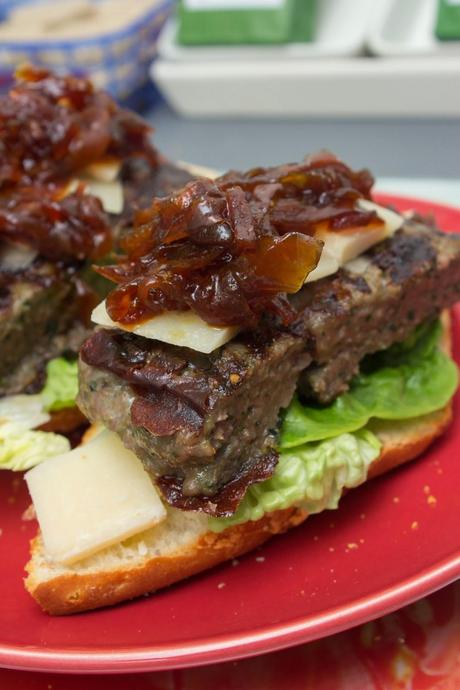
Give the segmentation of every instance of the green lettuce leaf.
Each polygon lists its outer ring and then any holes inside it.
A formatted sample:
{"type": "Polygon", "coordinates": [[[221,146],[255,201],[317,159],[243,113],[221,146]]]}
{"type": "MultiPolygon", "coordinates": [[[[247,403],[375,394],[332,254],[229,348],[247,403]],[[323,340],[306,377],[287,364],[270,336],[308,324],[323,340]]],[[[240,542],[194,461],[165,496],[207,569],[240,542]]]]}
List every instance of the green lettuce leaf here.
{"type": "Polygon", "coordinates": [[[70,361],[63,357],[59,357],[51,360],[47,365],[47,377],[45,386],[41,393],[45,409],[48,411],[55,411],[74,406],[78,390],[78,368],[76,360],[70,361]]]}
{"type": "Polygon", "coordinates": [[[366,480],[369,466],[379,455],[381,446],[380,442],[374,434],[367,430],[361,430],[352,434],[342,434],[334,438],[315,443],[308,443],[294,450],[281,452],[274,475],[266,481],[250,486],[235,514],[228,518],[209,518],[209,526],[211,530],[219,532],[231,526],[246,522],[259,520],[265,513],[289,507],[294,504],[300,504],[310,515],[326,509],[337,508],[340,497],[344,489],[357,486],[366,480]]]}
{"type": "Polygon", "coordinates": [[[70,451],[70,444],[67,438],[56,433],[28,430],[22,423],[6,422],[0,425],[0,469],[6,469],[16,471],[24,471],[53,456],[70,451]]]}
{"type": "Polygon", "coordinates": [[[424,415],[444,407],[454,394],[458,384],[458,372],[455,363],[438,348],[443,329],[438,321],[419,328],[409,339],[365,360],[361,372],[353,381],[349,391],[336,399],[331,405],[324,407],[302,405],[298,399],[294,400],[286,412],[281,428],[280,447],[287,450],[305,443],[327,439],[342,433],[352,432],[365,426],[371,418],[402,420],[424,415]]]}

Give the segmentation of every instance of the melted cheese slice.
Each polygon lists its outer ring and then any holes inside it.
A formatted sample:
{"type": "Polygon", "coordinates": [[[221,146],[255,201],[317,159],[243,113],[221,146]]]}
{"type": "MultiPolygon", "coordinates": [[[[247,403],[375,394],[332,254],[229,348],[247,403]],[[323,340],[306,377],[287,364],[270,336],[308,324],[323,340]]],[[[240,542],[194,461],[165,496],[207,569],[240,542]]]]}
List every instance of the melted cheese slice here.
{"type": "MultiPolygon", "coordinates": [[[[138,325],[131,327],[113,321],[106,312],[105,301],[94,309],[92,316],[93,322],[104,327],[117,328],[134,333],[137,335],[182,347],[186,347],[208,354],[232,339],[239,330],[233,327],[212,327],[191,311],[183,312],[167,312],[152,318],[138,325]]],[[[342,266],[354,259],[375,244],[392,235],[401,226],[403,219],[400,215],[368,200],[359,200],[359,206],[365,210],[375,210],[378,216],[384,220],[384,225],[371,229],[354,229],[338,232],[327,232],[318,237],[324,241],[324,246],[318,265],[307,277],[306,284],[333,274],[342,266]]]]}
{"type": "Polygon", "coordinates": [[[166,511],[151,480],[143,468],[141,461],[130,451],[125,448],[116,434],[105,430],[88,443],[62,455],[51,458],[26,473],[25,477],[35,508],[47,553],[54,560],[60,563],[70,564],[155,525],[165,519],[166,511]]]}
{"type": "Polygon", "coordinates": [[[235,327],[213,327],[208,324],[192,311],[180,312],[166,312],[137,325],[130,327],[113,321],[109,316],[104,301],[93,310],[91,318],[94,323],[105,327],[122,329],[143,337],[182,347],[187,347],[208,354],[232,339],[239,330],[235,327]]]}

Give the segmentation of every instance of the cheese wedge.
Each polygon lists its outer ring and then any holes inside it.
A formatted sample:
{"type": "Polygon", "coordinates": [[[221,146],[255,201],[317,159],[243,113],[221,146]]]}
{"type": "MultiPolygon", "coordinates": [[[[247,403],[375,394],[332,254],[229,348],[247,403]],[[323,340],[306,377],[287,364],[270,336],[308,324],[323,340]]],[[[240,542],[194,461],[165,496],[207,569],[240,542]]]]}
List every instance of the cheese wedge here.
{"type": "Polygon", "coordinates": [[[105,430],[88,443],[62,455],[51,458],[26,473],[25,477],[41,529],[47,552],[52,559],[60,563],[70,564],[153,526],[166,519],[166,511],[151,480],[143,468],[141,461],[130,451],[125,448],[116,434],[105,430]]]}
{"type": "Polygon", "coordinates": [[[318,238],[324,241],[324,245],[323,252],[336,259],[340,267],[341,266],[368,250],[369,248],[390,236],[401,226],[403,219],[400,215],[390,210],[380,206],[368,200],[362,200],[358,201],[358,206],[364,210],[374,210],[377,214],[385,223],[374,228],[362,228],[343,230],[339,232],[328,231],[317,234],[318,238]]]}
{"type": "Polygon", "coordinates": [[[85,191],[99,198],[105,211],[109,213],[118,214],[122,212],[124,204],[124,199],[123,188],[121,182],[117,180],[113,181],[103,181],[97,180],[87,177],[82,177],[78,180],[84,183],[86,187],[85,191]]]}
{"type": "Polygon", "coordinates": [[[86,167],[81,175],[77,178],[70,181],[65,191],[65,195],[73,193],[77,188],[80,183],[84,183],[86,193],[94,195],[100,199],[104,209],[107,213],[119,214],[123,211],[124,201],[123,187],[120,181],[117,179],[121,168],[121,161],[114,159],[109,159],[93,163],[86,167]]]}
{"type": "Polygon", "coordinates": [[[169,344],[186,347],[208,354],[232,339],[239,330],[235,327],[212,327],[192,311],[178,312],[174,311],[163,313],[133,327],[113,321],[109,316],[106,310],[105,302],[101,302],[93,311],[91,318],[94,323],[105,327],[118,328],[146,338],[158,340],[169,344]]]}
{"type": "Polygon", "coordinates": [[[95,162],[87,166],[84,170],[84,176],[89,177],[97,181],[106,182],[113,182],[118,179],[122,164],[120,159],[112,158],[95,162]]]}
{"type": "Polygon", "coordinates": [[[65,195],[73,193],[78,187],[80,183],[84,183],[85,187],[85,193],[94,195],[100,199],[103,207],[106,212],[115,214],[119,214],[123,211],[124,201],[123,188],[121,183],[117,180],[113,181],[105,181],[95,180],[91,177],[81,176],[80,178],[72,180],[67,187],[65,191],[65,195]]]}
{"type": "Polygon", "coordinates": [[[313,282],[320,279],[335,273],[340,267],[338,260],[333,256],[328,253],[324,248],[320,257],[319,262],[315,269],[307,276],[305,283],[313,282]]]}

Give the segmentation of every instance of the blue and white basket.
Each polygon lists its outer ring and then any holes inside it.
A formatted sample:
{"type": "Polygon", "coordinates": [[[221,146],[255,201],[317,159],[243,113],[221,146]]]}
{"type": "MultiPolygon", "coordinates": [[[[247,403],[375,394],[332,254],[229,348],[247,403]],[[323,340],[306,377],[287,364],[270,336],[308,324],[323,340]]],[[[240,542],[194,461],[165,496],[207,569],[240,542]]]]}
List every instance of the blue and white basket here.
{"type": "MultiPolygon", "coordinates": [[[[152,0],[152,6],[140,18],[119,30],[86,38],[34,42],[28,41],[2,41],[0,45],[0,87],[6,88],[11,82],[14,71],[18,65],[27,61],[36,66],[42,66],[53,70],[89,76],[97,87],[109,91],[113,97],[135,107],[143,96],[149,98],[145,89],[153,88],[149,84],[148,69],[156,53],[157,37],[174,4],[174,0],[152,0]]],[[[35,4],[40,0],[0,0],[0,20],[8,15],[10,8],[22,5],[35,4]]],[[[66,0],[54,0],[59,3],[66,0]]]]}

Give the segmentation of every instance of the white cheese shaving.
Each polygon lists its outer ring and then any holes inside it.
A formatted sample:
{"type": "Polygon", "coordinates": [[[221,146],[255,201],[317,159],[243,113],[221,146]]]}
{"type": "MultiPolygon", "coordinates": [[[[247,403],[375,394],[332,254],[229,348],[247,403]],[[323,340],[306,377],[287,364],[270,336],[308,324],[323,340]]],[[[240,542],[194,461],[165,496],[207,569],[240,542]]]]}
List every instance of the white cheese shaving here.
{"type": "Polygon", "coordinates": [[[58,563],[70,564],[155,525],[166,519],[166,511],[150,478],[144,469],[140,460],[130,451],[126,449],[115,433],[104,431],[88,443],[46,461],[29,471],[25,476],[37,515],[47,554],[58,563]]]}
{"type": "Polygon", "coordinates": [[[236,334],[238,329],[234,327],[212,327],[192,311],[180,312],[165,312],[133,327],[113,321],[107,313],[105,302],[101,302],[93,311],[91,318],[94,323],[105,327],[118,328],[146,338],[157,340],[182,347],[186,347],[208,354],[232,339],[236,334]]]}

